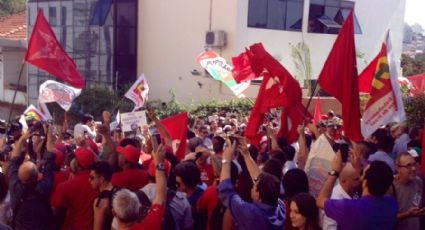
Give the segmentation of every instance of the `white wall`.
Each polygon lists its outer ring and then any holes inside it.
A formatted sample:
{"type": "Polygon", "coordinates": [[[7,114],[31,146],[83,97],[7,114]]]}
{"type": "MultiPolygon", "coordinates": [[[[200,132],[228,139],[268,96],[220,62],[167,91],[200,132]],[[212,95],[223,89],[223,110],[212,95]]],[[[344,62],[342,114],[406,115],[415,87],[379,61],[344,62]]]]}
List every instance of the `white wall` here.
{"type": "MultiPolygon", "coordinates": [[[[209,0],[183,0],[175,1],[153,0],[139,1],[138,60],[138,74],[145,72],[150,86],[150,100],[159,99],[168,100],[170,88],[175,92],[178,100],[187,102],[214,99],[234,98],[233,94],[223,85],[211,79],[193,75],[189,72],[194,69],[203,70],[195,61],[195,57],[204,49],[205,32],[208,28],[209,10],[209,0]],[[198,87],[198,82],[203,84],[202,88],[198,87]]],[[[225,30],[228,35],[228,46],[220,53],[229,63],[232,56],[236,56],[247,47],[256,42],[262,42],[270,53],[279,59],[284,66],[294,75],[295,69],[291,56],[291,50],[289,43],[295,44],[304,40],[310,48],[314,79],[319,73],[337,35],[307,33],[308,13],[310,0],[305,0],[304,10],[303,33],[274,30],[247,28],[248,0],[213,0],[212,30],[225,30]]],[[[363,32],[361,35],[356,35],[356,43],[358,51],[365,53],[365,58],[368,62],[376,55],[385,36],[387,29],[391,26],[396,53],[399,57],[401,52],[405,0],[386,0],[384,4],[382,0],[358,0],[356,4],[356,13],[363,32]]],[[[258,86],[252,86],[247,93],[248,96],[255,96],[258,89],[258,86]]],[[[358,62],[359,72],[367,65],[360,60],[358,62]]]]}

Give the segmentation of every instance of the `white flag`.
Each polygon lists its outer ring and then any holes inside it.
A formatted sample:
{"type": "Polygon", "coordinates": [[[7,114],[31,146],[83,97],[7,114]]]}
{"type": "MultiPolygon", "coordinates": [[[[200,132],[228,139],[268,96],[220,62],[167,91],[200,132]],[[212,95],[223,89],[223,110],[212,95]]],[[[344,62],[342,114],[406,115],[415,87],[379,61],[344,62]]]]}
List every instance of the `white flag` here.
{"type": "Polygon", "coordinates": [[[146,78],[144,74],[142,74],[130,88],[126,93],[125,96],[126,97],[134,102],[135,104],[133,111],[137,109],[142,107],[147,100],[148,98],[149,87],[146,78]]]}
{"type": "Polygon", "coordinates": [[[59,104],[65,111],[68,111],[71,107],[72,103],[75,98],[81,94],[81,90],[52,80],[46,80],[41,86],[40,84],[39,95],[39,101],[42,103],[46,103],[55,102],[59,104]]]}

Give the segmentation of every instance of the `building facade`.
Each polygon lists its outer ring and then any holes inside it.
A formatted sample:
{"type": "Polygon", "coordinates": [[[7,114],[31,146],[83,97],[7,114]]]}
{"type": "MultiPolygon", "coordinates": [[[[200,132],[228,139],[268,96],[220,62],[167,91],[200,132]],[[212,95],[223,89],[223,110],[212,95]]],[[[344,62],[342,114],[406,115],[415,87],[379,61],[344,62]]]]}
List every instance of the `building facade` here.
{"type": "MultiPolygon", "coordinates": [[[[106,87],[116,91],[120,86],[134,82],[137,77],[137,28],[138,20],[137,16],[138,0],[118,0],[120,1],[104,0],[29,0],[27,5],[28,13],[28,37],[30,37],[35,21],[37,15],[38,9],[42,9],[57,38],[70,57],[74,59],[79,70],[86,80],[86,87],[106,87]]],[[[28,64],[28,94],[29,102],[33,103],[37,100],[39,87],[46,79],[55,79],[46,72],[28,64]]]]}
{"type": "MultiPolygon", "coordinates": [[[[225,31],[227,39],[226,46],[214,49],[230,63],[231,57],[235,56],[254,43],[262,42],[268,51],[284,65],[303,85],[305,80],[297,72],[292,55],[293,45],[303,42],[310,48],[311,70],[311,79],[316,79],[335,40],[340,27],[351,9],[355,9],[356,47],[359,58],[358,63],[359,73],[378,52],[389,29],[396,57],[400,57],[403,34],[405,0],[370,0],[366,1],[338,0],[183,0],[176,1],[144,0],[139,2],[138,45],[137,74],[145,73],[150,85],[150,99],[168,100],[170,96],[169,91],[173,91],[179,101],[196,102],[214,99],[229,99],[234,97],[230,90],[220,83],[205,75],[202,69],[195,59],[206,47],[206,31],[225,31]]],[[[255,97],[259,85],[252,85],[246,94],[251,97],[255,97]]]]}

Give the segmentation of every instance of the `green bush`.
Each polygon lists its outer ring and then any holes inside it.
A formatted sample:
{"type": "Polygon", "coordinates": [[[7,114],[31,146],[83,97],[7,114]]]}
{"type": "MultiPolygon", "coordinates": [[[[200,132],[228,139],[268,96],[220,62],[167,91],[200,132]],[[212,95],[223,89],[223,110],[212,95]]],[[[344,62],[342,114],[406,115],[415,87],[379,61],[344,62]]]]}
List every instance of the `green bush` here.
{"type": "Polygon", "coordinates": [[[425,115],[425,95],[420,95],[422,96],[412,97],[406,97],[404,100],[404,104],[408,126],[411,127],[423,127],[424,123],[425,115]]]}
{"type": "MultiPolygon", "coordinates": [[[[112,91],[106,88],[93,88],[91,89],[84,89],[79,97],[76,98],[71,108],[68,112],[68,119],[69,125],[76,124],[82,114],[87,113],[91,114],[100,122],[103,110],[108,110],[112,115],[116,114],[118,110],[122,113],[133,111],[134,103],[123,96],[124,92],[118,92],[112,91]]],[[[214,100],[198,104],[182,103],[176,100],[174,92],[170,92],[171,96],[171,100],[167,102],[159,100],[149,101],[146,103],[146,107],[154,108],[157,114],[160,119],[183,112],[188,112],[190,120],[192,120],[196,117],[205,117],[221,111],[238,114],[241,116],[247,115],[252,109],[252,102],[248,99],[237,99],[218,101],[220,100],[214,100]]],[[[64,110],[59,107],[56,103],[49,103],[48,107],[54,118],[56,124],[60,124],[63,122],[64,114],[64,110]]]]}

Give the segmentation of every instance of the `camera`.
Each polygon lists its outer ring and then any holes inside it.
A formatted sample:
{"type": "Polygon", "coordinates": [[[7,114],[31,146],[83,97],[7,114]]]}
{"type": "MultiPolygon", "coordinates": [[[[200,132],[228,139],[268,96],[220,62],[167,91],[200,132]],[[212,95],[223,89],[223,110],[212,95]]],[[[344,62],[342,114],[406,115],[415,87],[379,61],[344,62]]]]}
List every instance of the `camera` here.
{"type": "Polygon", "coordinates": [[[346,143],[334,143],[332,147],[335,153],[339,151],[337,150],[340,150],[342,159],[342,162],[346,163],[348,159],[349,147],[350,146],[346,143]]]}
{"type": "Polygon", "coordinates": [[[44,123],[42,121],[38,121],[33,125],[31,126],[30,131],[30,132],[34,134],[32,135],[41,136],[45,136],[45,133],[43,125],[44,123]]]}

